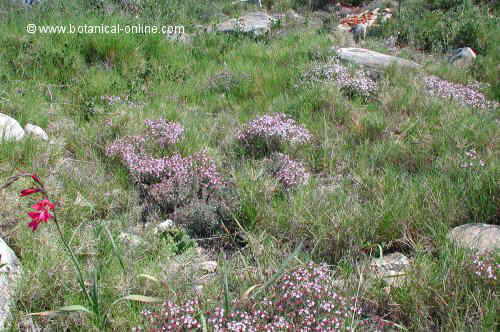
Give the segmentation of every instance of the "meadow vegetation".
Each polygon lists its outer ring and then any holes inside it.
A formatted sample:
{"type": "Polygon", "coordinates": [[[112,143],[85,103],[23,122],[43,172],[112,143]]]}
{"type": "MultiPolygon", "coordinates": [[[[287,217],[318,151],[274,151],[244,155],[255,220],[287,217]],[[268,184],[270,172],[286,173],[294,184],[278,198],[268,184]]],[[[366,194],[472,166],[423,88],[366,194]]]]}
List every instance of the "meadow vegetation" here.
{"type": "Polygon", "coordinates": [[[47,1],[29,8],[0,0],[0,112],[17,119],[21,124],[33,123],[47,130],[50,143],[28,138],[18,142],[0,142],[0,180],[22,171],[39,175],[57,206],[57,217],[101,311],[26,316],[70,305],[90,306],[82,291],[72,264],[50,220],[35,232],[26,226],[28,199],[16,198],[29,182],[19,181],[0,193],[0,235],[13,248],[23,264],[23,273],[13,310],[12,331],[27,329],[30,324],[56,331],[190,330],[258,329],[297,330],[301,327],[373,330],[434,331],[493,331],[498,328],[498,254],[480,258],[452,245],[446,235],[455,226],[470,223],[499,224],[500,204],[499,170],[500,32],[498,4],[486,1],[403,1],[395,19],[370,31],[364,47],[389,53],[383,40],[396,34],[399,55],[425,65],[419,69],[387,68],[375,77],[359,68],[339,63],[331,49],[342,42],[327,28],[308,27],[307,23],[326,2],[290,0],[268,2],[273,11],[280,12],[293,8],[306,17],[306,25],[292,28],[278,24],[268,35],[257,38],[242,34],[197,33],[196,24],[212,24],[256,8],[250,4],[234,4],[228,0],[140,0],[47,1]],[[192,38],[191,43],[173,42],[158,34],[27,34],[25,28],[30,22],[42,25],[165,24],[183,25],[192,38]],[[403,285],[388,288],[382,280],[368,281],[367,260],[397,251],[411,257],[412,265],[403,285]],[[457,68],[447,63],[446,56],[454,47],[470,46],[479,53],[471,68],[457,68]],[[201,252],[218,263],[217,271],[208,273],[194,267],[201,252]],[[167,231],[153,231],[164,219],[172,219],[175,225],[167,231]],[[142,301],[118,300],[132,294],[145,296],[142,301]],[[134,244],[123,240],[123,232],[141,240],[134,244]],[[438,85],[443,93],[429,93],[429,87],[438,85]],[[164,304],[144,303],[157,298],[164,304]]]}

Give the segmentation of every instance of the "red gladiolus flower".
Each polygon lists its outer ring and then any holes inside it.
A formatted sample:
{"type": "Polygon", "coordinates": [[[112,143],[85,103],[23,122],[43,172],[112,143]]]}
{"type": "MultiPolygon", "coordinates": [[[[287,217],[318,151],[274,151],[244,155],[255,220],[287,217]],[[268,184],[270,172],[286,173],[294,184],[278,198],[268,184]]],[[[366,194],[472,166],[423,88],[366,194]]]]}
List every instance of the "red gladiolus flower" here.
{"type": "Polygon", "coordinates": [[[39,188],[30,188],[28,189],[22,190],[20,194],[21,197],[27,196],[36,193],[41,192],[41,189],[39,188]]]}
{"type": "Polygon", "coordinates": [[[41,184],[41,182],[37,175],[36,174],[32,174],[31,176],[33,180],[40,184],[41,184]]]}
{"type": "Polygon", "coordinates": [[[53,203],[46,199],[43,199],[31,207],[34,209],[40,211],[46,211],[48,207],[48,209],[52,210],[56,207],[55,206],[53,203]]]}
{"type": "Polygon", "coordinates": [[[36,212],[29,212],[28,214],[32,219],[32,221],[27,225],[34,231],[36,230],[41,222],[45,222],[54,217],[45,209],[41,209],[40,211],[36,212]]]}

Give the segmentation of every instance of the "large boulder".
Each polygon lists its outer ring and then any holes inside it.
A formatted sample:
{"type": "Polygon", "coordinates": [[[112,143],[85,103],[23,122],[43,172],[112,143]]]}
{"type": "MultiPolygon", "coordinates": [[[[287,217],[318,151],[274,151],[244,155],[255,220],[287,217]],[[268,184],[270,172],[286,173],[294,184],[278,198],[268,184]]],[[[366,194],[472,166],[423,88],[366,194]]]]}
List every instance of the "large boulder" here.
{"type": "Polygon", "coordinates": [[[18,122],[14,119],[4,114],[0,113],[0,143],[3,139],[8,140],[19,140],[23,138],[25,134],[24,130],[18,122]]]}
{"type": "Polygon", "coordinates": [[[17,257],[10,247],[0,238],[0,332],[6,327],[7,320],[10,318],[10,311],[9,309],[13,302],[13,297],[17,281],[21,271],[20,263],[17,257]]]}
{"type": "Polygon", "coordinates": [[[472,49],[468,47],[463,47],[465,48],[461,48],[457,49],[449,59],[449,62],[459,67],[465,67],[471,65],[474,61],[476,57],[475,53],[472,49]]]}
{"type": "Polygon", "coordinates": [[[238,32],[249,33],[258,36],[263,35],[269,32],[271,28],[276,21],[276,19],[264,12],[252,12],[240,17],[237,19],[233,18],[223,22],[217,25],[215,29],[218,32],[238,32]]]}
{"type": "Polygon", "coordinates": [[[412,61],[397,57],[384,54],[366,49],[360,48],[341,48],[336,50],[337,53],[340,59],[356,64],[374,68],[382,68],[387,67],[394,64],[407,67],[416,68],[420,67],[420,65],[412,61]]]}
{"type": "Polygon", "coordinates": [[[500,226],[496,225],[474,223],[476,224],[466,224],[456,227],[449,232],[448,237],[459,246],[477,251],[480,255],[488,252],[492,252],[500,249],[500,226]]]}

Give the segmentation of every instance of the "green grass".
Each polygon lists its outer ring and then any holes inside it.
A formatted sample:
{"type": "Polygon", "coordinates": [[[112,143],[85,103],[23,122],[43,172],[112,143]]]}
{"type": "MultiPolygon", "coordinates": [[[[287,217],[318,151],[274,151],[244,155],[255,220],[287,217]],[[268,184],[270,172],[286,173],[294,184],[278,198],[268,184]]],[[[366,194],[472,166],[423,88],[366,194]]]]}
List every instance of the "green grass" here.
{"type": "MultiPolygon", "coordinates": [[[[327,59],[332,42],[328,31],[308,29],[257,39],[239,35],[200,34],[189,44],[168,42],[160,35],[29,35],[24,30],[27,23],[52,24],[185,24],[187,32],[194,32],[193,24],[217,23],[219,12],[231,16],[253,9],[251,5],[232,6],[229,1],[144,1],[136,8],[123,8],[118,1],[103,1],[113,9],[110,13],[96,1],[52,1],[26,11],[3,0],[0,5],[0,112],[16,118],[23,126],[29,122],[46,129],[53,143],[30,140],[0,143],[0,178],[5,179],[20,170],[39,174],[59,204],[58,217],[90,281],[94,272],[98,279],[100,305],[107,311],[105,324],[90,315],[78,313],[33,318],[37,325],[52,330],[127,330],[143,324],[140,312],[151,306],[130,301],[114,302],[125,295],[140,294],[178,301],[192,298],[201,272],[187,272],[198,254],[184,234],[162,238],[153,232],[154,225],[141,226],[142,203],[136,187],[122,165],[104,155],[105,146],[120,136],[140,134],[145,119],[162,117],[183,124],[185,131],[184,140],[171,149],[185,156],[205,148],[234,186],[238,207],[233,216],[246,246],[232,245],[225,258],[207,248],[206,253],[220,262],[217,274],[204,285],[203,296],[212,307],[227,291],[238,297],[254,284],[267,282],[299,243],[305,244],[298,256],[288,263],[291,267],[308,261],[327,262],[347,279],[355,279],[359,266],[378,245],[386,252],[402,250],[414,260],[412,276],[403,287],[384,292],[382,283],[365,288],[361,296],[375,303],[376,312],[412,331],[435,330],[445,331],[494,330],[498,325],[498,290],[462,272],[469,256],[450,246],[445,235],[454,226],[472,222],[498,224],[499,189],[498,112],[476,110],[425,95],[415,72],[391,68],[384,71],[377,99],[369,102],[345,97],[334,84],[297,85],[303,72],[327,59]],[[313,175],[309,184],[284,193],[260,161],[240,152],[233,136],[243,123],[269,112],[284,112],[311,131],[314,143],[300,148],[285,147],[285,152],[305,163],[313,175]],[[469,149],[475,149],[485,166],[461,168],[469,149]],[[144,239],[136,249],[119,239],[122,232],[138,234],[144,239]],[[100,96],[122,96],[135,104],[107,105],[100,96]],[[218,78],[220,73],[230,73],[229,83],[218,78]],[[186,268],[174,273],[176,264],[186,268]],[[112,241],[103,227],[109,228],[112,241]]],[[[87,305],[75,277],[75,272],[50,222],[34,234],[26,225],[29,199],[15,200],[16,193],[27,185],[26,181],[0,193],[0,199],[6,202],[0,234],[12,246],[22,261],[24,271],[13,310],[12,331],[18,330],[28,314],[75,304],[87,305]]],[[[471,70],[458,69],[440,61],[426,65],[425,71],[462,84],[476,78],[492,84],[488,91],[490,98],[498,100],[498,51],[485,36],[497,35],[498,27],[480,26],[484,52],[471,70]]],[[[424,27],[419,26],[406,36],[419,45],[424,27]]],[[[299,1],[276,1],[276,8],[285,10],[299,1]]],[[[383,51],[382,42],[374,36],[369,45],[383,51]]],[[[167,218],[162,214],[152,216],[156,223],[167,218]]],[[[431,59],[441,53],[425,54],[431,59]]],[[[207,241],[197,239],[201,247],[207,241]]]]}

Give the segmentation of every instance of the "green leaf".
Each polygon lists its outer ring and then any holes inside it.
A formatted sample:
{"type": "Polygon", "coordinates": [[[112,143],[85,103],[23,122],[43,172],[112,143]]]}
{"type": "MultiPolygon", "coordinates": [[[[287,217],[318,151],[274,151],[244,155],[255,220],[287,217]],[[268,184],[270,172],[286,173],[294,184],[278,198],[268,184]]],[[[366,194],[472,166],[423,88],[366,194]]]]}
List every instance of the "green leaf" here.
{"type": "Polygon", "coordinates": [[[48,316],[62,313],[77,312],[83,312],[91,314],[93,314],[94,313],[85,307],[80,305],[70,305],[68,306],[64,306],[52,311],[47,311],[43,312],[31,313],[27,315],[30,316],[48,316]]]}
{"type": "Polygon", "coordinates": [[[119,299],[112,303],[112,305],[124,300],[134,301],[146,303],[160,303],[164,301],[164,299],[159,298],[140,295],[129,295],[119,299]]]}

